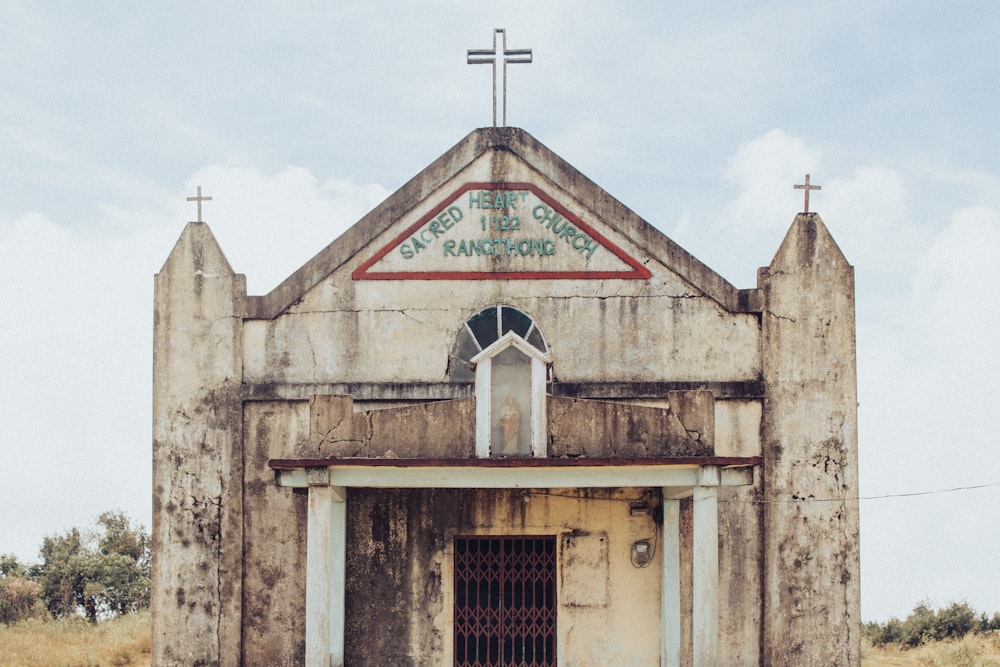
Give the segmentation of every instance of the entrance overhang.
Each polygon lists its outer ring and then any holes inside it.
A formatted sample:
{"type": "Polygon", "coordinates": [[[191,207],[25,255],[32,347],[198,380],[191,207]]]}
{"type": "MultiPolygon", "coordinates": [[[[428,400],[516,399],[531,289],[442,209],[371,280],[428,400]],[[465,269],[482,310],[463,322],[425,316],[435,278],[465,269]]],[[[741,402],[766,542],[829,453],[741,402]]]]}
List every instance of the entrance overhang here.
{"type": "Polygon", "coordinates": [[[661,667],[680,665],[681,651],[680,552],[680,500],[692,496],[692,555],[693,569],[692,650],[695,667],[715,666],[718,653],[718,487],[753,485],[755,467],[761,463],[761,457],[682,457],[660,458],[551,459],[533,458],[432,459],[352,458],[306,459],[272,459],[268,464],[275,470],[278,486],[308,489],[306,600],[306,666],[311,667],[344,666],[344,622],[346,571],[347,488],[453,488],[480,489],[660,487],[664,508],[661,590],[661,667]]]}
{"type": "Polygon", "coordinates": [[[658,458],[554,459],[532,458],[430,459],[272,459],[269,464],[276,472],[279,487],[307,488],[326,473],[328,485],[346,487],[389,488],[466,488],[470,489],[537,488],[556,488],[671,487],[679,498],[692,495],[694,487],[701,484],[706,467],[718,470],[720,480],[714,485],[729,486],[753,484],[753,467],[760,463],[760,457],[688,457],[684,458],[658,458]]]}

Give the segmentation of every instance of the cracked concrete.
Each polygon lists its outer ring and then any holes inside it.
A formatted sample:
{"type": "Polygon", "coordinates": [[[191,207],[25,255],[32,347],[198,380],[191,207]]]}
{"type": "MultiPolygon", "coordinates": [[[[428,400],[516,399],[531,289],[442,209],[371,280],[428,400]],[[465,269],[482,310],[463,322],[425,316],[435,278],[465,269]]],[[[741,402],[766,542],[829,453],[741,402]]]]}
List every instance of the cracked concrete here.
{"type": "Polygon", "coordinates": [[[769,268],[760,272],[764,301],[764,340],[773,341],[764,351],[765,408],[763,425],[770,453],[763,477],[766,503],[764,511],[764,663],[771,665],[859,665],[859,621],[860,605],[857,501],[832,502],[828,499],[857,498],[857,407],[853,296],[853,271],[816,215],[804,214],[798,216],[769,268]]]}

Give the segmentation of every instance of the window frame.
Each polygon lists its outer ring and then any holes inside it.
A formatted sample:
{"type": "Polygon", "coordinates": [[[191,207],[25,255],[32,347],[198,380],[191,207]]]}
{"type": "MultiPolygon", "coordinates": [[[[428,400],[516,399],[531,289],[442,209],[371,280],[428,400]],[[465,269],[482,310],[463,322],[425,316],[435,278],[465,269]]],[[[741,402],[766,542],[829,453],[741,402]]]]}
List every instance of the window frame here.
{"type": "Polygon", "coordinates": [[[492,396],[492,360],[500,353],[511,347],[530,358],[530,403],[531,407],[529,452],[525,456],[543,458],[547,456],[547,424],[545,387],[548,367],[551,362],[551,356],[539,350],[512,331],[509,331],[470,360],[475,366],[476,422],[476,457],[483,458],[494,456],[492,438],[493,433],[492,396]]]}

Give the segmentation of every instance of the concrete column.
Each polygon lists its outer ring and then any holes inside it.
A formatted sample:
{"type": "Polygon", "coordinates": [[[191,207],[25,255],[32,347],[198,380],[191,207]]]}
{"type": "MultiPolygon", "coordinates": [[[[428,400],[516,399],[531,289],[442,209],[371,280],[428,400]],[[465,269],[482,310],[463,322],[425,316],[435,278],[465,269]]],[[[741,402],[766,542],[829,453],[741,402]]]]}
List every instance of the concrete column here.
{"type": "Polygon", "coordinates": [[[661,590],[661,667],[679,667],[681,652],[681,604],[680,581],[680,501],[667,497],[668,490],[664,488],[663,507],[663,532],[661,590]]]}
{"type": "Polygon", "coordinates": [[[155,280],[154,303],[153,391],[152,643],[152,662],[159,667],[200,664],[235,667],[241,663],[243,552],[242,331],[246,294],[244,277],[234,273],[206,223],[188,223],[155,280]]]}
{"type": "Polygon", "coordinates": [[[693,545],[692,549],[693,573],[693,609],[692,613],[693,635],[692,639],[693,653],[693,664],[697,667],[716,667],[718,659],[719,604],[718,559],[718,504],[717,499],[720,477],[719,468],[712,466],[703,466],[700,471],[700,484],[694,488],[693,501],[693,545]]]}
{"type": "Polygon", "coordinates": [[[307,557],[306,568],[306,667],[344,667],[344,611],[346,564],[346,490],[341,487],[330,486],[328,469],[323,468],[307,470],[308,492],[307,557]]]}
{"type": "Polygon", "coordinates": [[[764,598],[762,663],[775,667],[834,666],[857,667],[860,663],[860,623],[857,407],[853,270],[817,214],[799,213],[769,267],[760,270],[758,282],[763,292],[763,366],[766,397],[763,418],[764,453],[763,486],[764,550],[764,598]]]}
{"type": "Polygon", "coordinates": [[[487,358],[476,366],[476,441],[475,446],[476,456],[480,458],[488,458],[490,454],[492,424],[491,423],[491,405],[490,394],[492,381],[491,364],[491,359],[487,358]]]}

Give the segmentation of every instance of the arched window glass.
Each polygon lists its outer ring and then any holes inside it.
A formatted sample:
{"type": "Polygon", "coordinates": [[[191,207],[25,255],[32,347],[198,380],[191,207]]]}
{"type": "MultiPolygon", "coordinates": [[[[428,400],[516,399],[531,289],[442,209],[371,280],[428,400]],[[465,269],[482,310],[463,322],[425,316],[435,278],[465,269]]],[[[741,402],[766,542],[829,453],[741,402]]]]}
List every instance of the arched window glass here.
{"type": "Polygon", "coordinates": [[[458,333],[448,374],[451,381],[472,381],[474,377],[471,361],[475,356],[493,344],[508,332],[512,332],[543,354],[548,354],[547,346],[543,335],[530,317],[516,308],[501,305],[485,309],[469,319],[458,333]]]}

